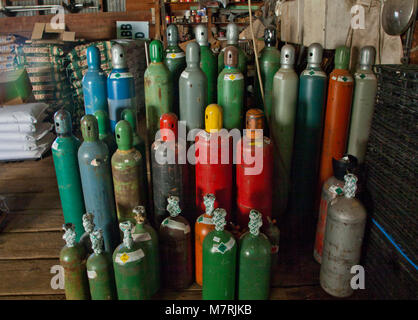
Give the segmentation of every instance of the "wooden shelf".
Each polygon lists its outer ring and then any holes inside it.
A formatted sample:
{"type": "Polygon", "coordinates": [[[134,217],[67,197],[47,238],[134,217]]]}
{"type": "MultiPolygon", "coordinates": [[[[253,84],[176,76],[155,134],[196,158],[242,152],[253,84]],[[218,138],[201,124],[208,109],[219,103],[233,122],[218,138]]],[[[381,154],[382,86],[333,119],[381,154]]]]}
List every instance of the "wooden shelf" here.
{"type": "Polygon", "coordinates": [[[170,11],[191,10],[189,9],[192,7],[200,8],[200,3],[198,2],[183,2],[167,3],[167,2],[164,4],[170,6],[170,11]]]}

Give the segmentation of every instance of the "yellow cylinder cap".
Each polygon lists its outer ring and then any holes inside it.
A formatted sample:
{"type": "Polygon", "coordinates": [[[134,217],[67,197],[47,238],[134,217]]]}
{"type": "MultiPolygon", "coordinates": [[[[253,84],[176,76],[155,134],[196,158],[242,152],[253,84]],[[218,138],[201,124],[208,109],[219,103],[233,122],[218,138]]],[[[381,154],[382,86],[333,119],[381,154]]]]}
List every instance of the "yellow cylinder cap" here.
{"type": "Polygon", "coordinates": [[[211,104],[209,105],[208,105],[205,111],[205,130],[208,132],[221,130],[223,125],[222,107],[219,105],[215,104],[211,104]]]}

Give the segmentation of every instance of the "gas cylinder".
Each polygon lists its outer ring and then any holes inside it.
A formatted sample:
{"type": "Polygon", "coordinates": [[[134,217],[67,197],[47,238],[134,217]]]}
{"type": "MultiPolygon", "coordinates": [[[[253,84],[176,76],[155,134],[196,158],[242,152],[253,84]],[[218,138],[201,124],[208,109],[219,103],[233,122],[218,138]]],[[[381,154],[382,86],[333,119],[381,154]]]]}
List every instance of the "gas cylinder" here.
{"type": "Polygon", "coordinates": [[[202,248],[204,239],[206,235],[215,229],[215,226],[212,217],[214,209],[215,197],[213,194],[205,194],[203,201],[206,209],[204,214],[200,215],[196,221],[195,226],[195,267],[196,283],[202,286],[202,248]]]}
{"type": "Polygon", "coordinates": [[[335,198],[342,193],[342,189],[344,185],[344,174],[351,173],[356,169],[358,163],[357,158],[351,155],[346,154],[340,160],[332,159],[334,176],[330,177],[324,184],[322,189],[316,232],[314,248],[314,258],[320,264],[322,260],[324,237],[326,225],[327,214],[329,203],[335,198]]]}
{"type": "Polygon", "coordinates": [[[109,150],[109,156],[111,157],[114,153],[116,151],[117,147],[116,141],[114,136],[110,131],[109,124],[110,124],[107,112],[102,110],[101,110],[94,112],[94,115],[98,121],[99,139],[104,142],[107,146],[109,150]]]}
{"type": "Polygon", "coordinates": [[[208,40],[208,31],[206,26],[200,24],[196,27],[195,32],[196,41],[200,47],[200,68],[205,74],[207,78],[207,104],[216,103],[217,95],[217,74],[218,76],[217,68],[213,68],[217,63],[217,58],[211,49],[208,40]]]}
{"type": "Polygon", "coordinates": [[[319,165],[319,161],[321,145],[323,118],[325,111],[325,105],[327,85],[327,77],[326,73],[322,71],[320,65],[322,60],[323,52],[322,45],[315,43],[309,46],[307,55],[308,63],[307,68],[302,72],[300,77],[299,96],[296,116],[294,148],[292,166],[290,198],[289,208],[297,222],[297,227],[299,235],[305,232],[305,224],[301,222],[314,211],[315,192],[316,188],[319,165]]]}
{"type": "Polygon", "coordinates": [[[117,298],[115,283],[114,273],[111,254],[104,251],[103,233],[101,229],[98,229],[90,234],[91,241],[94,253],[89,256],[87,260],[87,273],[92,301],[93,300],[116,300],[117,298]]]}
{"type": "Polygon", "coordinates": [[[60,263],[64,270],[65,291],[66,299],[69,300],[90,300],[89,288],[86,270],[86,264],[84,247],[76,242],[76,237],[75,226],[71,223],[67,223],[62,226],[65,231],[63,238],[67,244],[62,249],[60,253],[60,263]]]}
{"type": "Polygon", "coordinates": [[[130,124],[125,120],[121,120],[116,124],[115,132],[118,149],[112,157],[111,161],[113,181],[115,195],[116,209],[119,222],[123,222],[128,220],[135,224],[135,217],[132,211],[136,206],[145,202],[143,168],[143,158],[139,151],[132,147],[132,130],[130,124]]]}
{"type": "Polygon", "coordinates": [[[377,90],[377,79],[372,70],[372,66],[375,61],[375,48],[371,46],[366,46],[361,49],[360,65],[354,76],[355,80],[355,84],[351,117],[350,129],[348,141],[348,150],[347,152],[357,157],[360,163],[364,162],[374,109],[377,90]]]}
{"type": "Polygon", "coordinates": [[[350,283],[353,275],[350,271],[352,267],[359,264],[360,260],[362,243],[365,229],[367,213],[361,202],[355,198],[357,177],[351,173],[344,176],[345,184],[343,188],[344,195],[332,200],[329,206],[328,211],[324,243],[324,252],[320,272],[320,285],[329,294],[336,297],[347,297],[354,293],[350,283]]]}
{"type": "Polygon", "coordinates": [[[119,241],[119,233],[117,229],[117,222],[111,172],[110,159],[108,149],[105,143],[99,140],[97,119],[92,115],[85,115],[81,120],[81,129],[84,141],[80,147],[78,153],[78,159],[86,209],[89,212],[94,214],[94,221],[97,227],[103,230],[104,236],[105,250],[111,254],[119,241]]]}
{"type": "Polygon", "coordinates": [[[204,238],[202,251],[203,255],[203,275],[202,298],[205,300],[233,300],[235,296],[236,268],[237,250],[237,244],[232,234],[224,229],[226,223],[225,219],[226,215],[226,211],[220,207],[214,210],[214,216],[215,230],[212,231],[204,238]]]}
{"type": "Polygon", "coordinates": [[[317,187],[317,202],[319,202],[320,191],[324,183],[332,174],[332,158],[338,159],[342,157],[346,149],[349,121],[353,90],[353,79],[348,69],[350,57],[350,49],[344,46],[337,48],[335,56],[335,69],[330,75],[328,90],[327,106],[325,116],[324,130],[320,162],[319,179],[317,187]]]}
{"type": "MultiPolygon", "coordinates": [[[[237,48],[238,50],[237,68],[239,69],[245,78],[247,74],[247,63],[248,59],[246,53],[240,48],[238,44],[239,38],[239,34],[237,25],[233,23],[228,23],[226,33],[227,42],[227,46],[232,46],[237,48]]],[[[226,48],[224,48],[218,56],[218,74],[221,73],[225,66],[225,61],[224,56],[226,48]]]]}
{"type": "Polygon", "coordinates": [[[200,58],[200,52],[199,45],[195,42],[190,42],[186,48],[186,58],[187,66],[181,74],[179,81],[180,121],[186,121],[186,125],[187,131],[194,129],[203,129],[204,123],[204,111],[207,104],[207,80],[206,76],[200,68],[199,64],[200,58]]]}
{"type": "Polygon", "coordinates": [[[121,300],[142,300],[149,299],[151,295],[149,284],[148,273],[146,262],[147,257],[144,252],[141,243],[133,241],[132,231],[134,226],[130,220],[118,224],[123,233],[123,241],[115,250],[113,254],[113,261],[118,299],[121,300]]]}
{"type": "Polygon", "coordinates": [[[247,228],[249,214],[251,209],[255,209],[262,213],[263,223],[267,223],[267,217],[271,217],[272,213],[273,179],[273,146],[271,140],[263,135],[264,112],[259,109],[250,109],[246,114],[246,128],[244,137],[238,143],[236,154],[237,163],[236,167],[237,199],[237,223],[243,228],[247,228]]]}
{"type": "Polygon", "coordinates": [[[148,179],[146,153],[145,142],[143,138],[138,134],[137,129],[137,122],[135,112],[131,109],[127,108],[122,111],[121,119],[128,121],[132,129],[133,147],[138,151],[139,151],[143,159],[143,171],[144,193],[146,201],[144,203],[145,207],[149,209],[148,196],[148,179]]]}
{"type": "Polygon", "coordinates": [[[94,215],[91,213],[86,213],[82,216],[83,226],[85,231],[83,235],[80,237],[80,241],[79,242],[84,248],[86,253],[86,257],[87,257],[93,253],[93,249],[90,236],[92,232],[93,232],[95,228],[94,219],[94,215]]]}
{"type": "Polygon", "coordinates": [[[263,231],[270,241],[271,247],[271,277],[276,269],[277,264],[278,266],[278,255],[279,249],[280,235],[280,231],[278,227],[276,225],[276,221],[274,218],[273,220],[269,217],[267,217],[267,225],[263,224],[263,231]]]}
{"type": "Polygon", "coordinates": [[[150,289],[150,294],[153,295],[160,289],[160,265],[159,246],[159,242],[158,235],[154,228],[147,223],[145,207],[143,206],[138,206],[133,209],[133,213],[135,214],[136,224],[133,234],[133,241],[141,243],[143,249],[146,257],[147,257],[146,261],[148,273],[147,275],[149,283],[150,289]]]}
{"type": "Polygon", "coordinates": [[[281,68],[276,72],[273,82],[273,103],[271,113],[271,130],[273,141],[276,149],[275,160],[277,172],[278,189],[277,208],[278,214],[282,215],[287,206],[290,183],[291,164],[293,149],[295,122],[298,93],[298,77],[293,68],[295,60],[295,50],[293,46],[289,45],[285,45],[282,49],[281,54],[281,68]]]}
{"type": "MultiPolygon", "coordinates": [[[[165,50],[164,59],[164,63],[168,69],[171,77],[172,98],[173,98],[171,110],[166,110],[162,113],[173,111],[177,115],[179,115],[179,79],[182,72],[186,67],[186,59],[185,54],[181,48],[178,45],[179,38],[177,26],[174,24],[170,24],[167,28],[166,34],[167,36],[167,47],[165,50]]],[[[151,53],[151,47],[150,50],[151,53]]]]}
{"type": "Polygon", "coordinates": [[[76,231],[78,241],[83,233],[82,219],[85,209],[77,154],[81,142],[72,134],[72,125],[70,113],[64,109],[61,109],[54,114],[54,120],[57,137],[52,145],[52,152],[59,193],[65,222],[74,224],[76,231]]]}
{"type": "Polygon", "coordinates": [[[261,213],[256,210],[251,210],[249,216],[249,224],[248,222],[249,231],[242,235],[239,241],[238,266],[238,300],[265,300],[269,298],[270,284],[271,260],[271,245],[269,239],[259,230],[263,223],[261,213]]]}
{"type": "Polygon", "coordinates": [[[162,114],[170,112],[173,110],[173,103],[177,100],[172,93],[174,84],[178,87],[178,77],[175,83],[171,78],[170,72],[162,62],[163,48],[161,42],[157,40],[153,40],[149,45],[150,59],[151,61],[145,72],[144,77],[145,102],[146,110],[146,119],[148,143],[150,143],[156,139],[155,135],[159,128],[159,120],[162,114]]]}
{"type": "Polygon", "coordinates": [[[129,71],[127,64],[123,47],[118,44],[114,44],[111,49],[112,57],[112,64],[113,68],[107,79],[107,89],[109,113],[111,131],[114,132],[116,124],[121,118],[122,109],[129,108],[136,110],[137,101],[136,100],[135,85],[133,76],[129,71]]]}
{"type": "Polygon", "coordinates": [[[236,128],[241,130],[244,110],[244,93],[245,87],[244,76],[237,67],[238,50],[234,46],[230,46],[225,49],[225,67],[218,76],[218,104],[223,108],[223,126],[228,130],[236,128]]]}
{"type": "Polygon", "coordinates": [[[232,209],[232,203],[233,199],[232,192],[233,159],[232,154],[232,142],[225,130],[221,130],[222,126],[222,109],[219,105],[211,104],[206,108],[205,115],[205,131],[202,130],[196,137],[195,147],[196,149],[196,164],[195,168],[196,182],[196,207],[199,214],[203,214],[205,211],[203,200],[203,195],[210,193],[216,196],[215,207],[220,207],[225,208],[227,215],[226,219],[229,221],[231,217],[229,216],[232,209]]]}
{"type": "Polygon", "coordinates": [[[191,231],[189,223],[186,219],[179,215],[181,212],[179,205],[179,198],[176,196],[170,196],[167,200],[168,203],[167,210],[169,212],[170,216],[163,220],[160,226],[160,245],[162,272],[163,283],[164,283],[166,287],[173,289],[184,289],[190,286],[193,280],[192,259],[192,252],[191,231]]]}
{"type": "Polygon", "coordinates": [[[95,46],[91,46],[87,48],[87,63],[88,67],[87,71],[83,77],[82,82],[84,100],[85,110],[85,114],[94,114],[96,111],[101,110],[108,112],[107,89],[107,84],[106,82],[107,76],[101,68],[101,60],[100,53],[99,49],[95,46]]]}
{"type": "MultiPolygon", "coordinates": [[[[185,143],[177,143],[177,116],[173,113],[162,114],[160,121],[161,135],[161,139],[155,140],[151,147],[152,179],[154,207],[154,213],[153,222],[155,228],[159,228],[162,221],[166,218],[167,214],[166,208],[167,204],[167,198],[172,195],[179,197],[180,200],[186,197],[185,191],[185,187],[187,179],[187,165],[184,157],[185,151],[185,143]]],[[[183,206],[183,201],[179,204],[183,206]]]]}
{"type": "Polygon", "coordinates": [[[260,54],[259,63],[260,71],[264,92],[264,104],[262,98],[259,84],[257,76],[255,79],[256,83],[255,87],[257,95],[257,105],[264,110],[265,116],[267,120],[267,124],[269,124],[273,99],[273,80],[274,76],[280,67],[280,59],[281,61],[280,51],[276,47],[277,36],[276,35],[276,29],[273,27],[267,27],[264,32],[264,38],[265,46],[262,50],[260,54]]]}

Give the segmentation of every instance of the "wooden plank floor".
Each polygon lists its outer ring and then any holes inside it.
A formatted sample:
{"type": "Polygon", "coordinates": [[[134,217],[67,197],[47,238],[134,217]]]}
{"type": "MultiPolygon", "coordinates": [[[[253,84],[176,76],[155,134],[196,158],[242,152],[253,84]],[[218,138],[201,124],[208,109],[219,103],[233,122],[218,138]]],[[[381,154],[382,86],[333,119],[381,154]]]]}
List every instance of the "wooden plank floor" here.
{"type": "MultiPolygon", "coordinates": [[[[4,219],[1,225],[0,238],[0,299],[65,299],[63,290],[55,290],[51,288],[51,267],[59,264],[59,253],[64,243],[61,229],[63,220],[52,158],[50,154],[41,160],[10,163],[0,163],[0,194],[6,197],[10,212],[4,219]]],[[[312,245],[305,246],[297,250],[288,245],[282,243],[279,257],[280,263],[274,274],[271,298],[283,300],[294,299],[333,299],[319,287],[319,265],[312,259],[312,245]]],[[[162,290],[154,299],[201,299],[201,288],[194,283],[189,289],[181,291],[162,290]]],[[[367,299],[367,290],[353,294],[352,299],[367,299]]]]}

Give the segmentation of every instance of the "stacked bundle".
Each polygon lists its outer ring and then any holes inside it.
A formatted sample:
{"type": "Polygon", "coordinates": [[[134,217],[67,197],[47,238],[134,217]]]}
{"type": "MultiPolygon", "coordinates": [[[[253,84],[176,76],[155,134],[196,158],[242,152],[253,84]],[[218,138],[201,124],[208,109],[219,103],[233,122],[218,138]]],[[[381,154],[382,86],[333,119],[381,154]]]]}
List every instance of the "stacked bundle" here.
{"type": "Polygon", "coordinates": [[[418,249],[417,245],[418,229],[417,221],[418,185],[416,177],[418,170],[418,159],[416,155],[418,144],[417,128],[418,118],[418,83],[416,66],[382,65],[376,67],[378,79],[378,91],[365,164],[368,172],[367,188],[370,194],[370,209],[373,214],[366,262],[369,275],[369,282],[373,291],[381,296],[385,292],[385,298],[408,299],[417,299],[416,284],[418,280],[417,273],[418,249]]]}
{"type": "Polygon", "coordinates": [[[82,79],[88,68],[87,64],[86,51],[89,46],[95,46],[99,49],[101,57],[101,69],[107,74],[109,74],[112,68],[111,63],[111,41],[104,41],[102,42],[98,42],[80,45],[75,47],[68,53],[67,58],[70,62],[67,68],[71,85],[72,93],[74,101],[74,111],[73,120],[77,125],[81,117],[84,113],[84,104],[82,84],[82,79]]]}
{"type": "Polygon", "coordinates": [[[66,77],[65,66],[64,51],[62,45],[35,43],[26,44],[19,49],[19,54],[23,57],[25,66],[32,84],[34,97],[36,101],[49,104],[48,112],[53,113],[59,108],[63,107],[72,113],[73,107],[70,86],[66,77]]]}
{"type": "Polygon", "coordinates": [[[55,136],[50,132],[52,128],[52,124],[43,121],[47,116],[46,112],[48,105],[44,103],[31,103],[11,106],[0,106],[0,160],[20,160],[40,158],[44,152],[48,150],[55,136]]]}
{"type": "Polygon", "coordinates": [[[0,72],[5,71],[13,71],[17,69],[22,62],[17,53],[17,49],[18,45],[16,42],[16,37],[12,35],[8,35],[6,36],[0,36],[0,72]]]}

